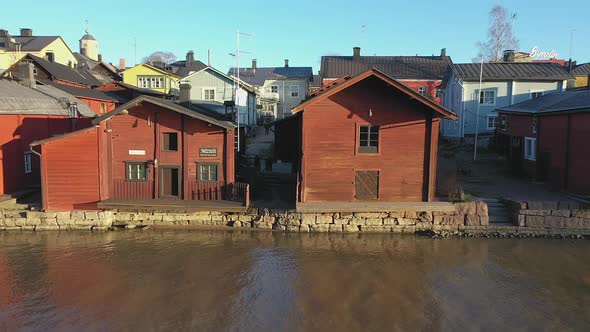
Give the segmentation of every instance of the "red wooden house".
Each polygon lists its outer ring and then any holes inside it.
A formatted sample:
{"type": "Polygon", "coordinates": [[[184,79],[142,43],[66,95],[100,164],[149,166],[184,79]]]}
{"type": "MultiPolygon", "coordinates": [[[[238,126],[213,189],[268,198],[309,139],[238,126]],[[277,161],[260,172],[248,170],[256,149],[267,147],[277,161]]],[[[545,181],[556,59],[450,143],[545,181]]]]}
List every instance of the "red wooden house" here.
{"type": "Polygon", "coordinates": [[[590,175],[588,168],[590,161],[590,89],[578,89],[561,92],[556,92],[509,106],[497,110],[500,120],[496,133],[497,145],[501,153],[505,155],[512,172],[518,175],[524,175],[539,181],[546,181],[551,188],[559,190],[565,190],[586,195],[590,195],[590,175]]]}
{"type": "Polygon", "coordinates": [[[147,96],[141,96],[92,121],[95,127],[62,136],[32,143],[32,149],[40,153],[42,162],[42,186],[43,208],[47,210],[135,207],[156,207],[160,205],[181,207],[192,206],[190,202],[208,200],[218,201],[220,208],[238,208],[245,204],[231,204],[223,201],[237,201],[247,204],[247,185],[234,183],[234,124],[184,107],[169,101],[147,96]]]}
{"type": "Polygon", "coordinates": [[[377,70],[373,69],[351,78],[346,78],[317,90],[312,97],[293,110],[294,116],[278,123],[275,127],[277,151],[283,151],[282,160],[293,161],[298,174],[297,203],[326,202],[382,201],[432,201],[434,197],[439,124],[441,118],[456,119],[455,114],[444,109],[431,100],[420,95],[412,89],[377,70]],[[294,154],[288,156],[281,147],[290,146],[294,154]]]}

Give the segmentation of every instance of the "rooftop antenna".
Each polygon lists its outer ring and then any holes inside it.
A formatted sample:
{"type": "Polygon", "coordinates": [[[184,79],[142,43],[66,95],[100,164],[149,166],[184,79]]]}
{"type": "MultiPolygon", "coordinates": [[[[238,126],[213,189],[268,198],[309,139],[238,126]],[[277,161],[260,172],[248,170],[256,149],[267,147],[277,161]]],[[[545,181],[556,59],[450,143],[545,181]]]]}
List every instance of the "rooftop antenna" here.
{"type": "Polygon", "coordinates": [[[137,40],[135,36],[134,38],[134,66],[138,65],[137,64],[137,40]]]}
{"type": "Polygon", "coordinates": [[[476,161],[477,159],[477,146],[478,142],[479,126],[479,118],[481,101],[480,98],[482,98],[482,87],[483,69],[484,55],[482,54],[481,58],[480,69],[479,84],[479,88],[478,93],[476,99],[477,104],[476,119],[476,128],[474,140],[474,149],[473,160],[476,161]]]}
{"type": "Polygon", "coordinates": [[[572,52],[573,38],[573,34],[575,30],[576,29],[571,29],[570,32],[570,36],[569,53],[569,70],[573,69],[572,68],[572,52]]]}
{"type": "Polygon", "coordinates": [[[208,54],[208,61],[207,65],[210,66],[211,66],[211,54],[210,49],[207,50],[208,54]]]}

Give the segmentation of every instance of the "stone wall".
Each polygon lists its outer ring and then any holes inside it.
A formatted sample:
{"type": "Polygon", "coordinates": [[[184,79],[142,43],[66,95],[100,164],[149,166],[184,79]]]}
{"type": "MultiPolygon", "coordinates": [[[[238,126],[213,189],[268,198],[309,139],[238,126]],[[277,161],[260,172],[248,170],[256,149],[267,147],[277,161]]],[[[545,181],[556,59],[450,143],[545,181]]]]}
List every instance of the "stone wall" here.
{"type": "Polygon", "coordinates": [[[555,201],[545,202],[507,201],[512,213],[514,224],[520,227],[540,228],[551,229],[561,229],[584,230],[590,229],[590,207],[576,202],[571,202],[555,201]]]}
{"type": "Polygon", "coordinates": [[[49,212],[13,210],[0,209],[0,230],[75,230],[82,229],[86,230],[97,229],[107,229],[112,226],[114,220],[112,211],[78,211],[56,212],[49,212]]]}

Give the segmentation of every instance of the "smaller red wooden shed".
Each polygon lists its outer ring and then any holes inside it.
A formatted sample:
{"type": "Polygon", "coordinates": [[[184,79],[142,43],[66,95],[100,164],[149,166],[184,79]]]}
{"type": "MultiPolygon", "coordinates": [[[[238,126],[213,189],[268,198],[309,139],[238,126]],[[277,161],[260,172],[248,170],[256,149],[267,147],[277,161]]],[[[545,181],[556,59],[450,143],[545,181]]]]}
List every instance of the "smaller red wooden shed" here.
{"type": "Polygon", "coordinates": [[[441,118],[456,119],[456,115],[376,69],[372,69],[354,77],[346,77],[321,88],[309,99],[293,109],[294,116],[275,125],[277,153],[280,159],[293,161],[298,174],[297,203],[321,202],[386,201],[430,201],[434,200],[439,123],[441,118]],[[287,146],[292,150],[291,154],[284,151],[287,146]]]}

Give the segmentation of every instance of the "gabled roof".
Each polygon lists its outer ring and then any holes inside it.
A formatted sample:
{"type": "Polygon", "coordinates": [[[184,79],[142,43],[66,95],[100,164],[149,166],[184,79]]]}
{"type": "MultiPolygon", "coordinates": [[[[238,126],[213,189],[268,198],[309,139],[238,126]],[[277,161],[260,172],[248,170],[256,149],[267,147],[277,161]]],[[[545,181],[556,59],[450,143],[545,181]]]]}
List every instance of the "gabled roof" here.
{"type": "Polygon", "coordinates": [[[144,95],[155,96],[168,97],[172,96],[172,95],[161,92],[154,90],[144,88],[140,88],[136,86],[122,82],[123,81],[113,81],[111,82],[106,84],[98,88],[102,91],[120,91],[118,90],[109,90],[103,89],[101,88],[110,84],[117,85],[123,88],[123,89],[132,90],[144,95]]]}
{"type": "Polygon", "coordinates": [[[46,60],[46,59],[29,54],[26,54],[25,59],[31,60],[38,66],[50,74],[53,78],[71,82],[83,84],[91,86],[99,86],[103,84],[95,78],[89,73],[81,70],[79,71],[68,66],[46,60]]]}
{"type": "Polygon", "coordinates": [[[338,78],[348,75],[353,76],[358,75],[370,69],[375,68],[389,76],[398,79],[411,79],[442,80],[448,67],[452,62],[451,58],[447,56],[360,56],[356,58],[352,56],[322,56],[320,74],[324,78],[338,78]]]}
{"type": "Polygon", "coordinates": [[[118,71],[115,67],[110,64],[103,61],[97,61],[93,60],[88,57],[77,52],[75,52],[74,55],[78,62],[78,70],[84,70],[92,75],[92,76],[103,84],[105,84],[114,80],[121,80],[121,76],[119,75],[118,71]],[[100,73],[95,69],[100,66],[110,73],[112,77],[100,73]]]}
{"type": "Polygon", "coordinates": [[[546,95],[505,107],[499,108],[495,111],[501,112],[535,114],[541,114],[561,112],[590,111],[590,89],[579,89],[550,93],[546,95]]]}
{"type": "MultiPolygon", "coordinates": [[[[514,80],[524,80],[547,81],[551,81],[572,79],[574,77],[561,66],[555,63],[533,62],[519,63],[508,62],[504,63],[483,63],[483,81],[514,80]]],[[[453,68],[458,77],[465,81],[479,81],[481,64],[477,63],[469,63],[465,64],[454,64],[453,68]]]]}
{"type": "Polygon", "coordinates": [[[16,43],[20,44],[20,50],[23,52],[33,52],[40,51],[56,40],[62,38],[59,36],[29,36],[31,37],[23,36],[12,36],[16,43]]]}
{"type": "MultiPolygon", "coordinates": [[[[234,76],[230,76],[213,67],[209,66],[205,66],[205,67],[186,76],[179,80],[179,82],[183,82],[189,79],[190,77],[195,75],[201,72],[206,70],[210,70],[226,78],[231,81],[238,82],[238,79],[234,76]]],[[[255,94],[257,92],[256,91],[253,86],[249,84],[240,78],[239,82],[241,87],[250,92],[255,94]]]]}
{"type": "Polygon", "coordinates": [[[146,63],[142,63],[128,69],[127,68],[124,72],[123,70],[123,74],[128,71],[138,67],[143,66],[155,71],[156,71],[162,74],[175,77],[177,78],[181,78],[181,77],[173,73],[169,72],[165,70],[151,65],[146,63]]]}
{"type": "MultiPolygon", "coordinates": [[[[262,86],[266,80],[302,79],[313,81],[313,74],[312,67],[259,67],[255,68],[240,68],[240,79],[252,85],[262,86]]],[[[228,75],[237,77],[237,68],[230,68],[228,75]]]]}
{"type": "Polygon", "coordinates": [[[185,60],[181,60],[170,64],[169,65],[172,69],[172,73],[180,77],[184,77],[188,76],[192,72],[196,72],[208,67],[207,65],[202,62],[198,60],[195,60],[190,66],[186,66],[186,62],[185,60]]]}
{"type": "Polygon", "coordinates": [[[96,125],[113,117],[130,108],[136,107],[145,102],[168,109],[175,112],[213,124],[222,128],[231,129],[236,127],[232,122],[228,121],[219,120],[204,114],[190,109],[170,101],[143,95],[145,96],[140,96],[118,107],[114,110],[107,113],[93,120],[92,123],[96,125]]]}
{"type": "Polygon", "coordinates": [[[118,103],[122,103],[128,101],[127,99],[123,98],[118,95],[114,93],[97,90],[95,89],[83,88],[67,85],[56,83],[49,81],[41,81],[45,84],[50,85],[56,88],[64,91],[70,94],[75,96],[80,97],[99,100],[110,101],[118,103]]]}
{"type": "Polygon", "coordinates": [[[570,71],[571,74],[575,76],[590,75],[590,63],[586,63],[584,64],[580,64],[570,71]]]}
{"type": "Polygon", "coordinates": [[[87,117],[96,117],[95,113],[84,103],[70,94],[50,86],[37,85],[36,89],[23,86],[15,81],[6,79],[0,79],[0,114],[31,114],[61,116],[69,116],[68,103],[78,103],[78,110],[81,115],[87,117]]]}
{"type": "Polygon", "coordinates": [[[322,100],[372,76],[377,77],[394,88],[406,94],[410,99],[414,99],[428,107],[432,111],[439,114],[441,117],[456,120],[457,118],[456,114],[444,108],[433,101],[419,94],[415,91],[398,81],[378,70],[374,68],[363,73],[351,78],[345,77],[339,80],[337,84],[330,85],[327,88],[320,91],[311,98],[300,104],[292,110],[292,113],[296,113],[304,110],[308,106],[322,100]]]}

